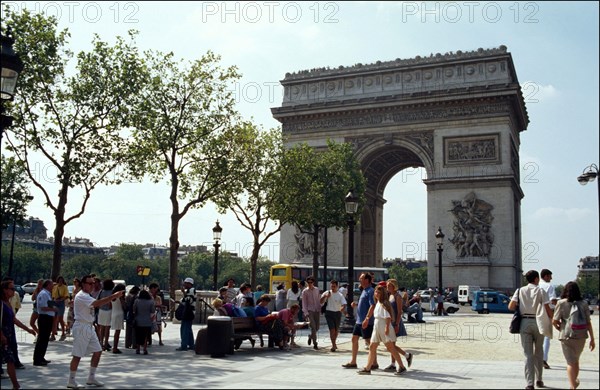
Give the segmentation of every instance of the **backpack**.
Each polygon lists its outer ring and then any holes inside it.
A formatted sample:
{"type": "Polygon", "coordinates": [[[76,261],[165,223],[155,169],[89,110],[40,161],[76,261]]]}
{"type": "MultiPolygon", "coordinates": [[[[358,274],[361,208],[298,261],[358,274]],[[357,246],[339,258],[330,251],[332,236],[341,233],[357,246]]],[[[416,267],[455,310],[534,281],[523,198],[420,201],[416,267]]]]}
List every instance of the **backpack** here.
{"type": "Polygon", "coordinates": [[[564,333],[564,337],[567,339],[578,339],[587,338],[587,330],[588,328],[587,319],[582,306],[580,302],[572,302],[569,316],[565,322],[564,333]]]}
{"type": "Polygon", "coordinates": [[[181,321],[185,318],[184,317],[186,310],[186,306],[190,305],[189,304],[186,300],[185,304],[184,302],[180,303],[175,311],[175,318],[180,321],[181,321]]]}
{"type": "Polygon", "coordinates": [[[185,320],[189,321],[194,320],[195,316],[194,311],[194,309],[191,303],[187,300],[185,302],[181,302],[178,306],[175,312],[175,318],[180,321],[185,320]]]}

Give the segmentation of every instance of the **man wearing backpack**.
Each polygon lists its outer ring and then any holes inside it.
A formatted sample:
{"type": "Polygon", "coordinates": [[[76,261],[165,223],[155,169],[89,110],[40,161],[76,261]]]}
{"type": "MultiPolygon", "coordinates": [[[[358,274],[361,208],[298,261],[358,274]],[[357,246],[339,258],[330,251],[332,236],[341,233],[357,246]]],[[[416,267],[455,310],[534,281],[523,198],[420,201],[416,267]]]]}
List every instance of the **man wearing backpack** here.
{"type": "MultiPolygon", "coordinates": [[[[539,287],[545,291],[547,298],[550,302],[549,306],[553,311],[558,300],[557,299],[554,286],[550,283],[552,279],[552,272],[547,269],[542,269],[540,273],[541,281],[540,279],[539,287]]],[[[550,344],[550,337],[546,336],[544,337],[543,352],[543,365],[545,369],[551,369],[547,362],[548,360],[550,344]]]]}
{"type": "Polygon", "coordinates": [[[192,278],[189,277],[184,280],[182,291],[184,296],[179,303],[181,305],[185,305],[184,313],[181,321],[180,330],[181,343],[180,348],[175,349],[178,351],[194,350],[195,348],[194,338],[192,330],[192,324],[194,317],[194,305],[196,292],[193,286],[194,282],[192,278]]]}
{"type": "Polygon", "coordinates": [[[530,270],[525,275],[528,285],[520,288],[516,290],[508,306],[509,310],[515,311],[518,307],[522,318],[520,326],[520,337],[523,350],[525,357],[525,376],[527,383],[526,389],[534,389],[534,382],[537,387],[544,387],[543,376],[543,343],[544,337],[540,332],[536,319],[538,312],[545,311],[547,316],[552,318],[552,311],[549,306],[549,302],[546,298],[546,294],[539,286],[540,277],[538,272],[534,270],[530,270]]]}

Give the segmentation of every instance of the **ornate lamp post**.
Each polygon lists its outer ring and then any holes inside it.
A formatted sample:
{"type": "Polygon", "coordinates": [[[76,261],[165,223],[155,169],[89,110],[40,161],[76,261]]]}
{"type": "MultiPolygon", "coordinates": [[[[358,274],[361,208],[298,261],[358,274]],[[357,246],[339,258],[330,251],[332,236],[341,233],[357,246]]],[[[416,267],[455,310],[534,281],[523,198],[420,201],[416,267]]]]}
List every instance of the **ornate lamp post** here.
{"type": "MultiPolygon", "coordinates": [[[[598,166],[595,164],[591,164],[591,165],[585,168],[583,173],[577,178],[578,182],[582,185],[586,185],[588,182],[592,182],[597,178],[599,171],[598,166]]],[[[599,211],[600,209],[600,179],[598,182],[598,191],[599,211]]]]}
{"type": "Polygon", "coordinates": [[[0,143],[5,128],[10,126],[12,123],[12,117],[4,115],[5,110],[4,103],[13,99],[19,74],[23,69],[23,64],[18,55],[14,52],[13,47],[14,39],[1,35],[0,34],[1,48],[0,55],[1,61],[0,106],[0,143]]]}
{"type": "Polygon", "coordinates": [[[213,281],[213,291],[217,291],[218,266],[218,251],[220,246],[219,242],[221,238],[222,229],[219,224],[218,219],[215,226],[212,230],[213,232],[213,238],[215,242],[214,245],[215,250],[214,253],[214,260],[213,281]]]}
{"type": "Polygon", "coordinates": [[[443,293],[442,272],[442,262],[443,244],[443,240],[445,236],[442,232],[440,227],[438,227],[438,229],[435,235],[436,238],[438,255],[439,270],[438,274],[439,278],[438,286],[439,290],[439,293],[443,293]]]}
{"type": "Polygon", "coordinates": [[[355,319],[354,319],[352,306],[354,291],[354,229],[355,223],[354,216],[358,209],[358,200],[353,191],[350,191],[345,198],[345,204],[346,212],[348,215],[349,239],[348,264],[348,281],[347,308],[347,321],[354,326],[355,319]]]}

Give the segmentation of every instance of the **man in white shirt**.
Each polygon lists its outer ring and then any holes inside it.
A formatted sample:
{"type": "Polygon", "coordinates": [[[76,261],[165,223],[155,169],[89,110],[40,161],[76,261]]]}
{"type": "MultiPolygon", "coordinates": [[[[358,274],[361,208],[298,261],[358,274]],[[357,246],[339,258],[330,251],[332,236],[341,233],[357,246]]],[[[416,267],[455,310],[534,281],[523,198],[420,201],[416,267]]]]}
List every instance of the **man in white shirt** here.
{"type": "Polygon", "coordinates": [[[325,316],[330,334],[330,338],[332,343],[331,352],[335,352],[337,349],[336,341],[340,330],[342,311],[343,312],[346,306],[347,302],[345,298],[338,289],[338,283],[335,279],[330,282],[330,290],[325,291],[321,296],[321,302],[326,302],[326,307],[325,316]]]}
{"type": "Polygon", "coordinates": [[[75,379],[80,359],[88,353],[92,353],[91,365],[88,378],[86,382],[87,386],[93,386],[100,387],[105,384],[96,380],[95,375],[100,359],[102,351],[99,341],[93,326],[96,308],[119,298],[124,294],[125,290],[119,291],[109,296],[97,300],[90,295],[94,290],[95,280],[91,275],[85,275],[81,281],[81,289],[75,297],[73,306],[74,314],[74,324],[72,330],[73,340],[72,359],[70,365],[70,374],[67,387],[75,389],[83,387],[78,384],[75,379]]]}
{"type": "Polygon", "coordinates": [[[536,387],[544,387],[543,378],[543,343],[544,337],[539,330],[536,319],[538,313],[545,310],[547,315],[552,319],[552,312],[549,306],[549,302],[546,298],[545,292],[538,286],[540,280],[539,273],[534,270],[529,270],[525,276],[529,284],[516,290],[508,306],[509,310],[515,311],[518,305],[522,318],[520,328],[520,337],[523,350],[525,357],[525,376],[527,383],[526,389],[534,389],[534,381],[536,387]]]}
{"type": "Polygon", "coordinates": [[[54,305],[51,296],[53,285],[52,280],[48,279],[43,282],[43,287],[36,297],[36,306],[39,317],[37,321],[39,330],[36,345],[34,349],[33,360],[33,366],[46,366],[50,361],[45,360],[45,355],[46,353],[55,315],[58,310],[54,305]]]}
{"type": "MultiPolygon", "coordinates": [[[[550,302],[549,306],[553,311],[558,300],[557,299],[555,291],[555,287],[550,283],[552,279],[552,272],[547,269],[542,269],[540,273],[541,279],[539,283],[539,287],[545,291],[546,295],[546,299],[550,302]]],[[[551,369],[547,362],[548,358],[550,343],[550,337],[546,336],[544,337],[543,352],[543,365],[545,369],[551,369]]]]}

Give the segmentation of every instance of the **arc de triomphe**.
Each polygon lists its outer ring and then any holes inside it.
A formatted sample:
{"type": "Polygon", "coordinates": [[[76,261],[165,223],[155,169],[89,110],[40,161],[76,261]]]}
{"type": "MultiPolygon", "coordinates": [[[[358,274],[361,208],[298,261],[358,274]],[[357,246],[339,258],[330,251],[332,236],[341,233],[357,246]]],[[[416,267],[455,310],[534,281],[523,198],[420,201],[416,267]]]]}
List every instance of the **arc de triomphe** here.
{"type": "MultiPolygon", "coordinates": [[[[506,289],[520,285],[521,269],[521,226],[520,204],[523,194],[520,186],[519,165],[520,132],[526,130],[529,120],[511,55],[505,46],[492,49],[450,53],[346,67],[313,69],[286,75],[283,81],[284,95],[282,106],[271,109],[274,116],[280,123],[289,146],[303,141],[315,148],[325,148],[328,139],[352,143],[367,180],[367,203],[356,228],[355,245],[355,266],[382,266],[384,192],[386,185],[395,174],[409,167],[422,167],[426,170],[427,206],[428,284],[437,286],[438,268],[435,233],[439,225],[444,232],[443,279],[445,287],[465,284],[506,289]]],[[[312,256],[299,232],[292,226],[284,226],[281,233],[280,263],[312,263],[312,256]]],[[[328,229],[328,265],[347,265],[348,241],[347,232],[328,229]]]]}

